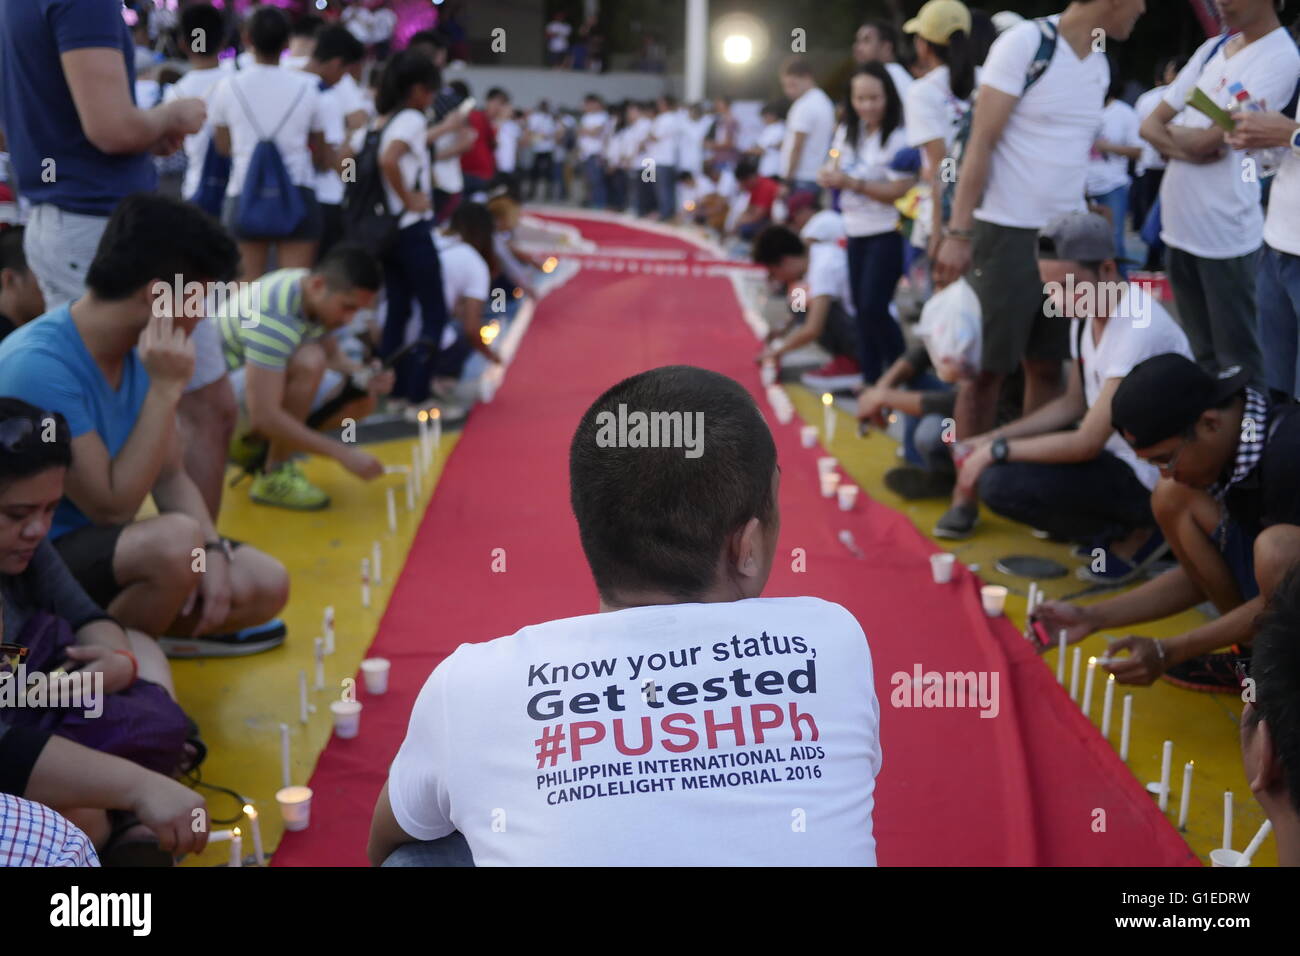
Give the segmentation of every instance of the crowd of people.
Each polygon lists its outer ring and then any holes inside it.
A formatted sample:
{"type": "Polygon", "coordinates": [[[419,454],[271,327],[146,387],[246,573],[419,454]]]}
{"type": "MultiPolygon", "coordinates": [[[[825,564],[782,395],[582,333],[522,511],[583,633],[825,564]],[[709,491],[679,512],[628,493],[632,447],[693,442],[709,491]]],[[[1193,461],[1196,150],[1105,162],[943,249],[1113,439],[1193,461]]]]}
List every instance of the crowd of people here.
{"type": "MultiPolygon", "coordinates": [[[[472,357],[499,364],[486,325],[533,288],[534,264],[514,238],[524,200],[564,200],[707,230],[760,265],[792,304],[756,359],[771,368],[815,342],[831,359],[803,380],[817,390],[854,392],[864,430],[903,416],[907,462],[884,477],[900,497],[950,499],[934,535],[957,540],[977,533],[981,505],[1091,557],[1082,573],[1102,585],[1143,584],[1096,603],[1043,602],[1035,619],[1070,642],[1208,604],[1217,612],[1203,625],[1173,639],[1121,638],[1107,667],[1119,682],[1237,693],[1247,672],[1259,693],[1242,722],[1249,782],[1276,825],[1283,862],[1300,863],[1300,729],[1294,721],[1300,594],[1300,158],[1300,52],[1271,0],[1219,0],[1226,32],[1157,70],[1157,85],[1129,106],[1123,77],[1095,37],[1124,42],[1146,8],[1142,0],[1073,0],[1054,18],[989,17],[957,0],[930,0],[901,28],[871,20],[852,39],[853,72],[843,90],[825,91],[805,57],[787,59],[778,76],[784,99],[747,118],[727,99],[681,105],[672,94],[614,104],[591,92],[578,113],[445,79],[448,36],[424,30],[395,49],[382,4],[363,4],[345,25],[256,5],[231,34],[224,14],[205,2],[184,5],[168,43],[186,62],[157,62],[157,40],[113,0],[0,0],[0,118],[20,223],[0,234],[0,578],[6,645],[28,668],[101,672],[112,703],[106,723],[38,726],[22,714],[0,716],[0,788],[7,820],[17,797],[54,807],[90,839],[75,852],[115,863],[166,862],[205,843],[188,822],[203,798],[174,779],[203,761],[203,739],[174,696],[168,658],[256,654],[284,642],[289,575],[272,554],[218,532],[228,461],[244,469],[254,503],[304,511],[331,505],[295,462],[301,452],[330,458],[364,481],[382,474],[380,461],[332,429],[382,410],[412,419],[427,408],[454,422],[467,412],[457,386],[472,357]],[[924,302],[916,333],[899,320],[901,286],[924,302]],[[1142,273],[1165,270],[1173,307],[1142,273]]],[[[677,603],[725,604],[761,594],[775,545],[775,448],[737,386],[709,373],[664,370],[624,382],[592,405],[573,447],[574,506],[605,611],[677,603]],[[703,490],[700,476],[645,474],[580,449],[599,409],[646,394],[716,401],[733,440],[708,458],[715,475],[746,475],[734,516],[694,514],[690,538],[712,554],[677,554],[673,566],[631,567],[616,519],[632,478],[703,490]],[[725,550],[726,585],[711,578],[725,550]]],[[[492,660],[463,648],[431,678],[376,812],[370,852],[378,864],[409,842],[447,839],[452,822],[427,754],[439,750],[449,667],[471,683],[495,680],[492,660]]],[[[809,860],[875,861],[868,820],[879,753],[875,699],[847,702],[861,736],[853,835],[808,842],[809,860]]],[[[545,27],[549,64],[599,71],[602,43],[592,21],[576,33],[559,13],[545,27]]],[[[782,612],[863,639],[831,606],[800,599],[782,612]]],[[[870,680],[870,659],[847,653],[839,665],[870,680]]],[[[461,834],[451,856],[488,849],[475,834],[461,834]]],[[[592,858],[550,839],[550,860],[592,858]]],[[[547,624],[538,645],[565,635],[547,624]]]]}

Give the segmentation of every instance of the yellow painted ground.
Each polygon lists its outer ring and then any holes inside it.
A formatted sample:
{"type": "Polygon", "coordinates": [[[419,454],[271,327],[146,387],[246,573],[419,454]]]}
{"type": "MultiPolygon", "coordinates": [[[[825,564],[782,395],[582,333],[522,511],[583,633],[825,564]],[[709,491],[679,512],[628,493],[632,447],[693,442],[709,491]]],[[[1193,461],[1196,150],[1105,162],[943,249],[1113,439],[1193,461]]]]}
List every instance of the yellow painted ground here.
{"type": "MultiPolygon", "coordinates": [[[[1174,743],[1168,816],[1176,826],[1185,762],[1195,762],[1186,839],[1207,866],[1211,850],[1221,845],[1224,790],[1234,792],[1233,848],[1242,850],[1266,817],[1247,786],[1240,759],[1238,724],[1243,702],[1235,695],[1195,693],[1158,681],[1149,688],[1117,685],[1110,741],[1118,750],[1122,695],[1135,695],[1128,765],[1141,782],[1159,781],[1162,744],[1167,739],[1174,743]]],[[[895,456],[898,443],[874,430],[867,439],[858,439],[855,420],[839,410],[832,450],[844,469],[873,498],[907,515],[940,548],[953,552],[963,564],[979,566],[982,579],[1009,587],[1007,614],[1018,627],[1024,628],[1029,581],[996,571],[995,560],[1011,554],[1032,554],[1051,558],[1072,569],[1070,576],[1039,582],[1049,599],[1060,599],[1083,590],[1089,585],[1072,574],[1084,561],[1071,555],[1069,546],[1033,538],[1026,527],[983,510],[975,535],[964,541],[934,540],[931,530],[948,505],[947,499],[906,502],[884,487],[883,473],[903,462],[895,456]]],[[[1172,637],[1204,622],[1204,616],[1196,610],[1132,630],[1148,637],[1172,637]]],[[[823,412],[819,397],[798,384],[786,387],[798,412],[808,424],[821,425],[823,412]]],[[[1276,847],[1271,835],[1252,860],[1255,866],[1277,866],[1276,847]]],[[[1107,643],[1100,633],[1080,643],[1083,660],[1103,654],[1107,643]]],[[[1092,723],[1100,727],[1103,688],[1098,680],[1091,709],[1092,723]]],[[[1051,650],[1042,659],[1055,675],[1057,651],[1051,650]]],[[[1105,598],[1100,595],[1079,599],[1083,604],[1105,598]]]]}
{"type": "MultiPolygon", "coordinates": [[[[292,782],[306,784],[333,729],[327,703],[340,697],[342,678],[353,677],[372,640],[433,488],[427,480],[414,513],[407,511],[403,475],[387,475],[370,484],[359,480],[331,461],[314,457],[301,463],[307,476],[331,495],[331,507],[318,512],[300,513],[253,504],[248,497],[248,481],[226,492],[220,523],[221,533],[257,546],[283,561],[291,576],[291,598],[282,616],[289,630],[285,645],[265,653],[243,658],[173,661],[178,698],[199,726],[210,753],[202,768],[202,781],[236,790],[257,807],[266,853],[278,844],[283,829],[274,795],[281,785],[279,724],[290,725],[292,782]],[[313,639],[322,633],[323,608],[335,607],[336,652],[325,659],[327,691],[314,692],[313,639]],[[370,610],[361,609],[360,560],[371,555],[376,539],[382,546],[382,583],[372,585],[370,610]],[[306,726],[299,721],[298,671],[308,672],[309,700],[317,706],[306,726]],[[384,487],[395,488],[398,533],[388,533],[384,487]]],[[[415,439],[365,445],[387,465],[411,465],[415,439]]],[[[233,798],[204,788],[215,831],[233,825],[216,821],[236,816],[241,810],[233,798]]],[[[230,844],[222,843],[185,862],[191,865],[227,864],[230,844]]],[[[459,433],[447,433],[431,475],[436,481],[459,433]]],[[[240,821],[245,855],[253,853],[247,821],[240,821]]]]}

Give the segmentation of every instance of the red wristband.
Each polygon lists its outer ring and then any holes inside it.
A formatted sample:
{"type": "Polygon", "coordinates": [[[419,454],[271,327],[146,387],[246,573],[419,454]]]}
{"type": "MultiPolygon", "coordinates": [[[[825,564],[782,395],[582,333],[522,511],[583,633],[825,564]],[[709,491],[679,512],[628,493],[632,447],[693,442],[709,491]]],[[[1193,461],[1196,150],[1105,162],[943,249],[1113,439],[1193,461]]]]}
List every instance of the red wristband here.
{"type": "Polygon", "coordinates": [[[120,654],[125,656],[130,660],[132,667],[132,675],[128,686],[134,684],[138,677],[138,661],[132,652],[125,650],[115,649],[114,653],[120,654]]]}

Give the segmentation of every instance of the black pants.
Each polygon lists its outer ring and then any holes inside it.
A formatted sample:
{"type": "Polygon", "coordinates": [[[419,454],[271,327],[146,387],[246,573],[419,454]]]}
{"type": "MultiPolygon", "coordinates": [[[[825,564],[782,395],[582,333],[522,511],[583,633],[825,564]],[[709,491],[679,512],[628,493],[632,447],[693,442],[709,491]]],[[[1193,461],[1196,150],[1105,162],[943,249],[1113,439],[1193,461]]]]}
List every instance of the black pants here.
{"type": "MultiPolygon", "coordinates": [[[[1130,207],[1134,231],[1140,234],[1148,216],[1157,198],[1164,173],[1164,169],[1154,169],[1145,171],[1133,181],[1130,193],[1130,207]]],[[[1144,267],[1146,271],[1159,271],[1163,264],[1163,243],[1158,241],[1149,246],[1144,267]]]]}
{"type": "Polygon", "coordinates": [[[818,345],[832,356],[844,356],[857,361],[859,353],[858,330],[853,318],[838,301],[832,301],[822,332],[818,338],[818,345]]]}
{"type": "Polygon", "coordinates": [[[426,401],[430,392],[430,383],[444,326],[448,320],[440,263],[431,235],[429,221],[421,220],[401,230],[393,247],[383,260],[387,302],[387,313],[381,344],[381,357],[386,358],[400,349],[404,343],[413,301],[419,303],[421,311],[420,337],[433,344],[428,350],[414,350],[398,362],[395,368],[394,396],[415,403],[426,401]]]}
{"type": "Polygon", "coordinates": [[[869,236],[850,236],[847,243],[848,266],[858,328],[859,362],[865,383],[873,383],[902,355],[905,345],[902,330],[888,309],[903,271],[903,238],[897,230],[869,236]]]}
{"type": "Polygon", "coordinates": [[[537,200],[539,193],[539,182],[545,186],[548,200],[551,196],[551,184],[554,164],[552,152],[535,152],[530,174],[530,181],[529,198],[537,200]]]}
{"type": "Polygon", "coordinates": [[[341,204],[321,203],[320,207],[322,216],[322,229],[321,236],[317,251],[317,263],[343,238],[343,226],[341,204]]]}
{"type": "Polygon", "coordinates": [[[1098,458],[1087,462],[1064,464],[1013,462],[988,467],[981,475],[978,485],[979,494],[984,504],[997,514],[1046,531],[1054,537],[1084,544],[1095,538],[1109,541],[1124,537],[1135,529],[1157,526],[1150,506],[1151,492],[1139,481],[1129,464],[1104,450],[1098,458]]]}

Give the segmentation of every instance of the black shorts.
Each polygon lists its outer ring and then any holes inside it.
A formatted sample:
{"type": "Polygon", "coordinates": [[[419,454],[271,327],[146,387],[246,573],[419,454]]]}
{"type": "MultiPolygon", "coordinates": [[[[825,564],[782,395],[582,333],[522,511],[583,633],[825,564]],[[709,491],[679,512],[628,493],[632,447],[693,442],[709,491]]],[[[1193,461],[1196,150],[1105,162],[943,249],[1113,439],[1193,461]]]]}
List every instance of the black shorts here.
{"type": "Polygon", "coordinates": [[[298,189],[304,206],[304,215],[298,226],[290,235],[272,238],[244,235],[237,227],[240,196],[226,197],[223,208],[222,222],[237,240],[252,241],[317,241],[321,238],[323,230],[323,216],[314,188],[299,185],[298,189]]]}
{"type": "Polygon", "coordinates": [[[105,609],[121,591],[113,569],[113,562],[119,537],[126,525],[101,525],[87,524],[63,535],[52,542],[68,569],[95,603],[105,609]]]}
{"type": "Polygon", "coordinates": [[[971,271],[968,280],[980,303],[982,320],[982,371],[1006,375],[1017,369],[1024,358],[1065,362],[1069,357],[1068,320],[1047,314],[1045,289],[1038,268],[1038,230],[1003,226],[976,219],[973,230],[971,271]]]}

